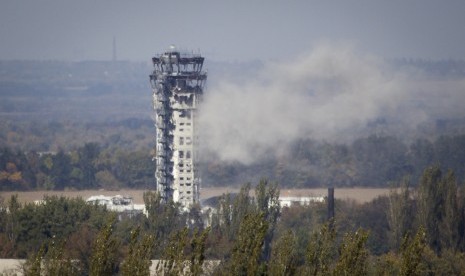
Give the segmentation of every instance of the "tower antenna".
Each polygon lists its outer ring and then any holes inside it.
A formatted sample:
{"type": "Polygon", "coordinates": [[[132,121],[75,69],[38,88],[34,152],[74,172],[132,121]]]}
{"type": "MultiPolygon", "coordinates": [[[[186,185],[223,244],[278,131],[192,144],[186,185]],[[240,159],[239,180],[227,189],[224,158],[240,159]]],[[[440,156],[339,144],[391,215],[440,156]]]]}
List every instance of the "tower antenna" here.
{"type": "Polygon", "coordinates": [[[112,60],[113,62],[117,61],[116,45],[116,38],[117,37],[113,36],[113,42],[112,46],[113,44],[112,51],[112,60]]]}

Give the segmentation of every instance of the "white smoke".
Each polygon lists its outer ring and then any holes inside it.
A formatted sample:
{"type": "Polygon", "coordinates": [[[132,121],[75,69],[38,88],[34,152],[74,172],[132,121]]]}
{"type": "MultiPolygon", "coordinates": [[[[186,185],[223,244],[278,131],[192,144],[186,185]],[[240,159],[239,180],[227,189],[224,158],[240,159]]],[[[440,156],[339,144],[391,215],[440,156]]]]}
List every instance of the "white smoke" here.
{"type": "Polygon", "coordinates": [[[223,160],[250,162],[264,155],[278,153],[294,140],[302,137],[335,141],[346,141],[364,130],[367,124],[380,118],[398,122],[408,127],[414,127],[427,119],[431,114],[431,109],[438,109],[435,102],[429,102],[438,90],[451,94],[451,99],[443,99],[442,106],[459,99],[464,103],[464,82],[455,82],[452,89],[450,84],[435,83],[435,87],[413,78],[414,73],[395,72],[379,57],[361,54],[351,49],[322,45],[308,53],[297,56],[292,61],[270,62],[252,79],[239,83],[221,79],[215,87],[210,87],[206,93],[200,112],[201,131],[204,135],[202,144],[210,151],[214,152],[223,160]],[[427,101],[421,97],[427,97],[427,101]]]}

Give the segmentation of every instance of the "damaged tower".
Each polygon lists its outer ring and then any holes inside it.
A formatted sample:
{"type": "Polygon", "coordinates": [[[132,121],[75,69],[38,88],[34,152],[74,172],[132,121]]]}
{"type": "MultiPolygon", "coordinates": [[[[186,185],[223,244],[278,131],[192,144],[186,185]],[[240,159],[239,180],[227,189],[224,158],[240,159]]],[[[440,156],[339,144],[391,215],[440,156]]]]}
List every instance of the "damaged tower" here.
{"type": "Polygon", "coordinates": [[[203,88],[207,77],[206,72],[202,71],[204,58],[199,55],[189,55],[180,53],[170,46],[170,50],[152,59],[155,71],[149,76],[153,90],[153,104],[155,112],[156,140],[156,167],[155,174],[157,190],[165,202],[172,200],[176,202],[180,202],[182,206],[187,207],[199,201],[200,178],[197,169],[198,150],[196,146],[198,137],[196,131],[196,112],[203,93],[203,88]]]}

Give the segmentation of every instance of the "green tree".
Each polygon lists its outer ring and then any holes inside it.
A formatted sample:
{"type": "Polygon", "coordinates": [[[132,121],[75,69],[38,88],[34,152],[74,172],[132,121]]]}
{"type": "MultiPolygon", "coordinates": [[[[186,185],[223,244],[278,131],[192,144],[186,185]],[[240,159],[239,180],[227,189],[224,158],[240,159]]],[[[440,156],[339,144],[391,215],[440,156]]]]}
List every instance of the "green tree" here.
{"type": "MultiPolygon", "coordinates": [[[[239,230],[241,224],[245,216],[251,212],[254,208],[254,207],[251,201],[250,194],[249,196],[251,186],[250,183],[245,183],[241,188],[239,194],[235,198],[232,204],[231,214],[229,219],[231,220],[229,232],[229,236],[230,240],[234,240],[239,230]]],[[[223,218],[228,219],[224,215],[223,218]]]]}
{"type": "Polygon", "coordinates": [[[390,245],[391,249],[398,250],[402,242],[402,240],[411,228],[412,226],[412,222],[414,219],[411,196],[410,187],[410,183],[408,178],[404,178],[400,185],[400,189],[398,188],[392,189],[389,196],[389,208],[387,211],[387,216],[390,230],[389,233],[390,245]]]}
{"type": "Polygon", "coordinates": [[[368,233],[364,230],[360,229],[352,233],[346,233],[343,239],[343,241],[340,247],[340,255],[335,267],[334,271],[334,275],[368,275],[367,267],[368,251],[365,246],[368,238],[368,233]]]}
{"type": "Polygon", "coordinates": [[[122,275],[131,276],[146,276],[150,275],[151,256],[154,243],[154,237],[150,235],[144,235],[141,239],[140,234],[140,226],[131,231],[131,240],[129,246],[129,251],[122,265],[121,272],[122,270],[122,275]]]}
{"type": "Polygon", "coordinates": [[[232,275],[257,275],[265,270],[264,263],[259,260],[263,252],[263,247],[265,238],[268,228],[268,223],[265,219],[263,213],[252,213],[246,214],[241,223],[234,247],[232,253],[229,270],[232,275]]]}
{"type": "Polygon", "coordinates": [[[273,239],[276,223],[278,218],[280,214],[279,193],[278,184],[269,184],[266,179],[262,179],[256,187],[255,190],[255,196],[257,208],[257,211],[264,214],[264,218],[268,223],[268,229],[267,233],[265,237],[264,246],[264,250],[262,258],[264,261],[268,261],[270,257],[271,251],[271,243],[273,239]]]}
{"type": "MultiPolygon", "coordinates": [[[[185,214],[181,214],[179,204],[172,201],[162,204],[161,197],[158,192],[148,192],[144,192],[143,197],[146,209],[148,214],[147,227],[150,232],[154,234],[156,240],[160,243],[160,247],[158,250],[164,248],[172,233],[183,228],[185,224],[185,214]]],[[[161,254],[161,251],[155,250],[155,254],[161,254]]]]}
{"type": "Polygon", "coordinates": [[[403,241],[401,249],[400,275],[406,276],[417,275],[422,275],[420,272],[420,266],[426,245],[426,235],[424,230],[421,226],[417,233],[411,240],[407,234],[403,241]]]}
{"type": "Polygon", "coordinates": [[[64,250],[66,244],[62,241],[57,241],[53,238],[49,243],[47,252],[44,258],[44,266],[45,274],[51,276],[63,276],[82,275],[78,268],[74,265],[72,260],[68,257],[66,252],[64,250]]]}
{"type": "Polygon", "coordinates": [[[118,250],[119,244],[117,240],[112,236],[113,230],[113,225],[117,219],[113,216],[103,227],[100,231],[93,243],[92,250],[92,254],[90,257],[90,267],[89,274],[92,276],[98,276],[113,275],[116,273],[118,266],[118,250]]]}
{"type": "Polygon", "coordinates": [[[189,237],[189,229],[186,227],[181,230],[177,231],[172,234],[161,258],[163,260],[158,263],[157,268],[157,274],[170,275],[190,275],[197,276],[203,274],[203,266],[205,258],[206,240],[210,231],[210,227],[202,231],[198,229],[194,229],[192,237],[189,237]]]}
{"type": "Polygon", "coordinates": [[[43,244],[40,248],[37,253],[32,255],[29,259],[27,259],[25,264],[23,268],[24,274],[24,275],[29,276],[39,276],[41,275],[43,258],[45,254],[45,245],[43,244]]]}
{"type": "Polygon", "coordinates": [[[221,234],[228,235],[228,239],[231,235],[232,230],[232,226],[231,228],[233,212],[231,196],[230,194],[223,194],[223,195],[219,201],[219,205],[218,208],[219,212],[218,227],[220,227],[219,232],[220,230],[221,234]]]}
{"type": "Polygon", "coordinates": [[[460,237],[460,224],[462,219],[458,208],[457,197],[457,188],[454,174],[450,171],[443,179],[441,170],[438,165],[426,168],[422,177],[418,190],[418,224],[425,227],[427,243],[436,254],[440,255],[442,250],[449,247],[457,248],[460,237]]]}
{"type": "Polygon", "coordinates": [[[443,248],[449,248],[456,252],[459,246],[460,234],[459,225],[461,222],[460,212],[459,212],[457,196],[458,193],[457,182],[453,171],[449,171],[443,179],[441,185],[444,190],[444,211],[443,218],[442,222],[440,226],[441,230],[441,244],[443,248]]]}
{"type": "Polygon", "coordinates": [[[64,241],[56,241],[55,239],[51,239],[46,243],[42,244],[37,253],[33,254],[27,259],[23,269],[24,275],[33,275],[68,276],[81,275],[79,269],[75,266],[70,258],[66,256],[66,252],[64,250],[64,241]]]}
{"type": "Polygon", "coordinates": [[[311,275],[328,275],[331,270],[331,266],[334,260],[335,256],[335,251],[336,247],[335,245],[336,233],[334,227],[330,227],[330,222],[322,225],[319,231],[313,233],[308,245],[306,255],[306,261],[307,269],[306,274],[311,275]]]}
{"type": "Polygon", "coordinates": [[[18,199],[18,195],[16,194],[11,196],[10,200],[8,202],[8,206],[9,216],[7,217],[7,221],[6,230],[8,234],[10,240],[15,242],[19,234],[18,223],[19,225],[18,216],[18,215],[21,210],[22,206],[18,199]]]}
{"type": "Polygon", "coordinates": [[[206,240],[210,231],[209,227],[203,231],[199,231],[199,229],[195,229],[193,236],[190,243],[191,248],[190,267],[190,271],[191,275],[197,276],[202,275],[203,271],[203,265],[205,258],[206,240]]]}
{"type": "Polygon", "coordinates": [[[443,215],[443,206],[444,202],[443,189],[441,189],[441,180],[442,174],[438,165],[426,169],[425,170],[421,179],[418,191],[418,224],[425,227],[425,230],[428,243],[435,252],[436,254],[440,253],[441,249],[440,224],[442,223],[443,215]]]}
{"type": "Polygon", "coordinates": [[[157,274],[172,276],[181,275],[185,274],[185,270],[187,267],[186,257],[184,252],[186,247],[188,243],[188,227],[181,230],[174,232],[171,236],[169,240],[168,245],[166,246],[160,262],[157,266],[157,274]]]}
{"type": "Polygon", "coordinates": [[[296,240],[295,236],[291,230],[289,230],[281,236],[276,242],[273,247],[272,251],[271,258],[268,265],[268,274],[272,276],[291,275],[295,275],[297,266],[296,258],[297,260],[296,251],[296,240]]]}

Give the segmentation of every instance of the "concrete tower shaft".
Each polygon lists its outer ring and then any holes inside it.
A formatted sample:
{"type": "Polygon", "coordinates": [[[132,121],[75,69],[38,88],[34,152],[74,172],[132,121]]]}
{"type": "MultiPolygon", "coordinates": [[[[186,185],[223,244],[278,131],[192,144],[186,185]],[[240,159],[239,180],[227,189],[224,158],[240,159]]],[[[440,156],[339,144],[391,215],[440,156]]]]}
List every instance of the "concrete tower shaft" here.
{"type": "Polygon", "coordinates": [[[203,89],[207,76],[202,70],[204,58],[199,55],[193,55],[181,54],[173,49],[153,58],[154,72],[149,76],[153,90],[153,105],[155,112],[156,140],[156,167],[155,174],[157,190],[164,201],[174,200],[187,207],[199,200],[200,177],[197,169],[198,153],[197,149],[198,137],[196,130],[196,116],[198,105],[203,94],[203,89]]]}

